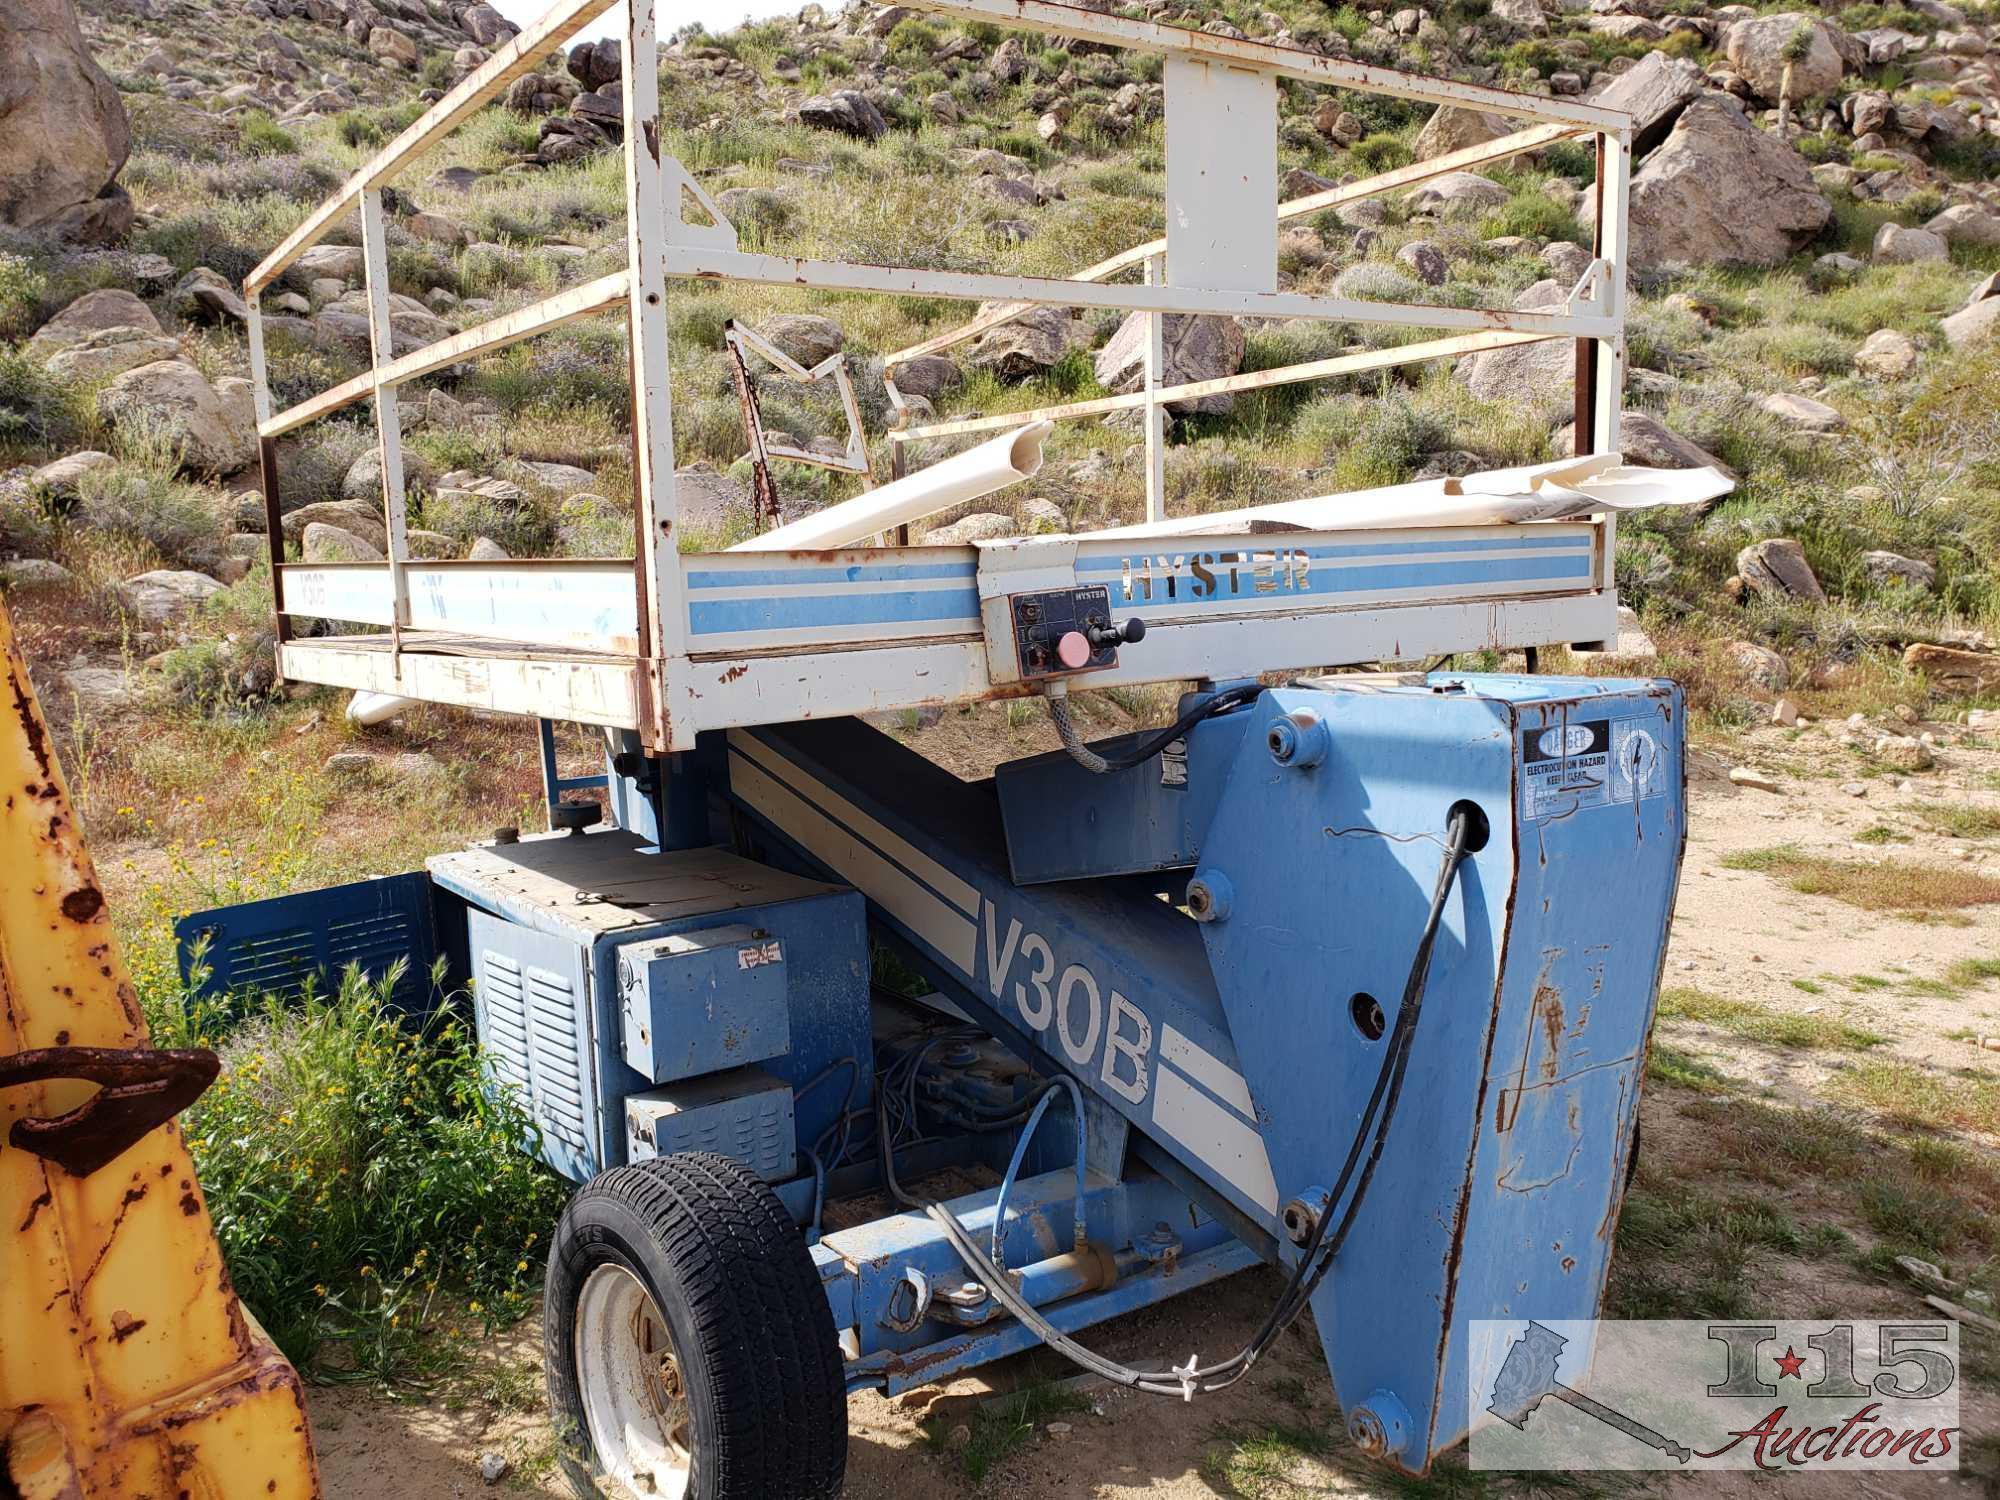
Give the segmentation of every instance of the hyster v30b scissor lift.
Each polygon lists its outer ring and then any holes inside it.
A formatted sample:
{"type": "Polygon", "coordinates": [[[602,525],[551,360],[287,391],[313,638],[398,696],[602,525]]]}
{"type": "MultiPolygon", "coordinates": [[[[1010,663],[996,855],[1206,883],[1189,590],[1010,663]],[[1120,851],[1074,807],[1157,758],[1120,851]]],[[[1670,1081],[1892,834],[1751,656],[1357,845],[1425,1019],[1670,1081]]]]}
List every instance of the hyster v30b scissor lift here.
{"type": "MultiPolygon", "coordinates": [[[[247,281],[283,675],[372,694],[500,710],[542,720],[552,831],[442,854],[422,873],[190,917],[218,985],[275,986],[309,966],[441,955],[469,986],[494,1079],[528,1103],[545,1160],[580,1185],[554,1237],[545,1295],[549,1387],[578,1493],[820,1497],[840,1488],[848,1391],[900,1391],[1042,1343],[1129,1389],[1187,1401],[1232,1385],[1309,1309],[1355,1442],[1416,1473],[1469,1431],[1479,1320],[1589,1318],[1600,1307],[1684,834],[1682,710],[1670,683],[1487,675],[1320,676],[1328,667],[1614,636],[1613,513],[1687,490],[1618,464],[1629,121],[1592,104],[1426,80],[1316,54],[1032,0],[933,0],[919,9],[1164,56],[1167,236],[1064,280],[862,265],[750,252],[662,142],[653,0],[628,5],[622,98],[630,248],[624,267],[419,350],[393,351],[382,189],[608,5],[558,0],[308,218],[247,281]],[[970,325],[886,357],[898,478],[793,532],[724,552],[682,552],[674,473],[667,306],[689,278],[985,303],[970,325]],[[408,557],[397,388],[567,321],[608,311],[629,321],[634,377],[635,555],[622,561],[425,562],[408,557]],[[1544,341],[1575,349],[1577,458],[1552,465],[1202,517],[1166,514],[1164,403],[1544,341]],[[1532,312],[1353,300],[1278,289],[1277,224],[1567,141],[1595,143],[1594,259],[1563,305],[1532,312]],[[1132,408],[1145,425],[1147,522],[1119,531],[944,547],[859,545],[990,473],[1031,472],[1046,424],[1132,408]],[[1048,305],[1141,313],[1149,347],[1140,391],[1062,407],[927,423],[896,382],[913,361],[1048,305]],[[1527,118],[1514,134],[1293,202],[1278,202],[1277,92],[1303,82],[1527,118]],[[357,209],[377,350],[366,373],[280,412],[270,406],[258,298],[357,209]],[[390,557],[380,565],[288,562],[273,444],[309,421],[368,400],[378,421],[390,557]],[[1162,383],[1166,315],[1319,319],[1440,335],[1195,385],[1162,383]],[[1090,1351],[1089,1327],[1262,1262],[1282,1272],[1269,1314],[1244,1345],[1133,1370],[1090,1351]],[[1067,746],[966,783],[861,722],[865,713],[1041,695],[1067,746]],[[1068,717],[1071,687],[1184,683],[1170,727],[1089,746],[1068,717]],[[601,728],[610,827],[555,773],[549,723],[601,728]],[[993,431],[1012,436],[985,457],[903,474],[910,445],[993,431]],[[985,1188],[933,1203],[923,1189],[945,1167],[985,1188]]],[[[810,455],[763,443],[745,379],[753,461],[810,455]]]]}

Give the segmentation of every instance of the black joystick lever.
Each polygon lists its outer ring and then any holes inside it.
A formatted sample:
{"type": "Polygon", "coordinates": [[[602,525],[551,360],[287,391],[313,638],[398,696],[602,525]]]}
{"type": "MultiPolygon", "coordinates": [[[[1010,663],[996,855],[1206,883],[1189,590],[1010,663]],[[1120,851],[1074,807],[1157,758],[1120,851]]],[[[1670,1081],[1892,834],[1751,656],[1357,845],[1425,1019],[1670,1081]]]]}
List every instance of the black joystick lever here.
{"type": "Polygon", "coordinates": [[[1121,644],[1135,644],[1143,640],[1147,630],[1144,621],[1136,616],[1127,620],[1122,627],[1113,627],[1097,621],[1089,622],[1085,628],[1086,635],[1092,646],[1097,649],[1111,648],[1121,644]]]}

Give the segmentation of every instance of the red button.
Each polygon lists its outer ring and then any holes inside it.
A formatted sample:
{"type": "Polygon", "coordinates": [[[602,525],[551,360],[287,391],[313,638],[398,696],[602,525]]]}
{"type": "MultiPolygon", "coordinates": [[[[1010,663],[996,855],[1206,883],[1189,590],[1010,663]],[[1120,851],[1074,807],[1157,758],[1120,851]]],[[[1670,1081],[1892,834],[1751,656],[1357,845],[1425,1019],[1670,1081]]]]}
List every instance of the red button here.
{"type": "Polygon", "coordinates": [[[1073,631],[1063,634],[1058,643],[1058,656],[1065,668],[1075,670],[1086,667],[1094,652],[1088,640],[1081,632],[1073,631]]]}

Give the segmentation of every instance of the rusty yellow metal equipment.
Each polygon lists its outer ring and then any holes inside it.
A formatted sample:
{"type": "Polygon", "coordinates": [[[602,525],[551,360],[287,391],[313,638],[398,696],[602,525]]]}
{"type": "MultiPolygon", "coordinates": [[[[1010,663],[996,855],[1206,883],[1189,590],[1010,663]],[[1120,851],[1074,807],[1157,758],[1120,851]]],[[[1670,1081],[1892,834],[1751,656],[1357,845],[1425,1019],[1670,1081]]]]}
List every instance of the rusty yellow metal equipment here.
{"type": "Polygon", "coordinates": [[[0,1493],[79,1500],[307,1500],[320,1494],[298,1376],[233,1294],[187,1147],[172,1119],[215,1075],[213,1054],[150,1049],[147,1032],[7,610],[0,604],[0,1125],[0,1453],[5,1453],[0,1493]]]}

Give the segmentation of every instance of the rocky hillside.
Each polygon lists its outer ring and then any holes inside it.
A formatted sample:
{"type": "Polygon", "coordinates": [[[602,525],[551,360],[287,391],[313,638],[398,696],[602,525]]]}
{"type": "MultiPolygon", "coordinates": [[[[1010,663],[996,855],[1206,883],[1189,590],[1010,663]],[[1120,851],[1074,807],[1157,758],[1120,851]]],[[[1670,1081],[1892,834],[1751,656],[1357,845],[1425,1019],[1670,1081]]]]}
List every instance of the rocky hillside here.
{"type": "MultiPolygon", "coordinates": [[[[1644,517],[1620,531],[1620,586],[1706,714],[1743,723],[1782,691],[1992,700],[2000,691],[2000,415],[2000,21],[1991,5],[1861,3],[1809,12],[1671,0],[1446,0],[1389,11],[1295,0],[1198,6],[1149,0],[1127,9],[1171,23],[1629,109],[1638,126],[1628,451],[1644,463],[1728,467],[1741,489],[1711,514],[1644,517]]],[[[22,0],[0,19],[0,581],[93,707],[174,695],[198,712],[258,713],[271,687],[239,280],[343,176],[514,30],[493,8],[460,0],[76,0],[22,0]]],[[[749,246],[877,261],[1064,274],[1163,230],[1159,63],[860,3],[674,42],[662,66],[666,145],[699,176],[749,246]]],[[[389,195],[398,352],[624,263],[616,48],[603,45],[522,81],[389,195]]],[[[415,547],[430,555],[616,555],[630,549],[624,330],[596,319],[403,392],[415,547]]],[[[1175,508],[1200,509],[1538,459],[1567,451],[1569,349],[1553,344],[1195,404],[1175,417],[1168,475],[1175,508]]],[[[1591,156],[1563,144],[1532,159],[1292,222],[1280,242],[1284,284],[1369,299],[1533,308],[1558,303],[1588,260],[1591,156]]],[[[801,359],[848,353],[878,469],[888,464],[879,356],[963,320],[953,305],[698,287],[674,297],[675,427],[695,541],[720,543],[750,526],[743,432],[720,332],[745,317],[801,359]]],[[[901,387],[939,415],[1000,410],[1131,388],[1138,342],[1116,318],[1043,313],[906,371],[901,387]]],[[[1287,198],[1505,132],[1499,118],[1286,85],[1280,123],[1287,198]]],[[[384,544],[373,437],[365,411],[320,424],[282,445],[287,540],[308,558],[375,558],[384,544]]],[[[353,373],[368,343],[353,232],[308,254],[265,301],[277,398],[292,401],[353,373]]],[[[1065,428],[1037,490],[998,510],[940,518],[952,538],[1133,519],[1140,506],[1139,435],[1116,421],[1065,428]]],[[[1319,357],[1399,337],[1374,328],[1173,320],[1169,375],[1192,378],[1319,357]]],[[[843,434],[831,400],[768,382],[766,419],[802,444],[843,434]]],[[[842,496],[823,471],[779,466],[788,511],[842,496]]]]}

